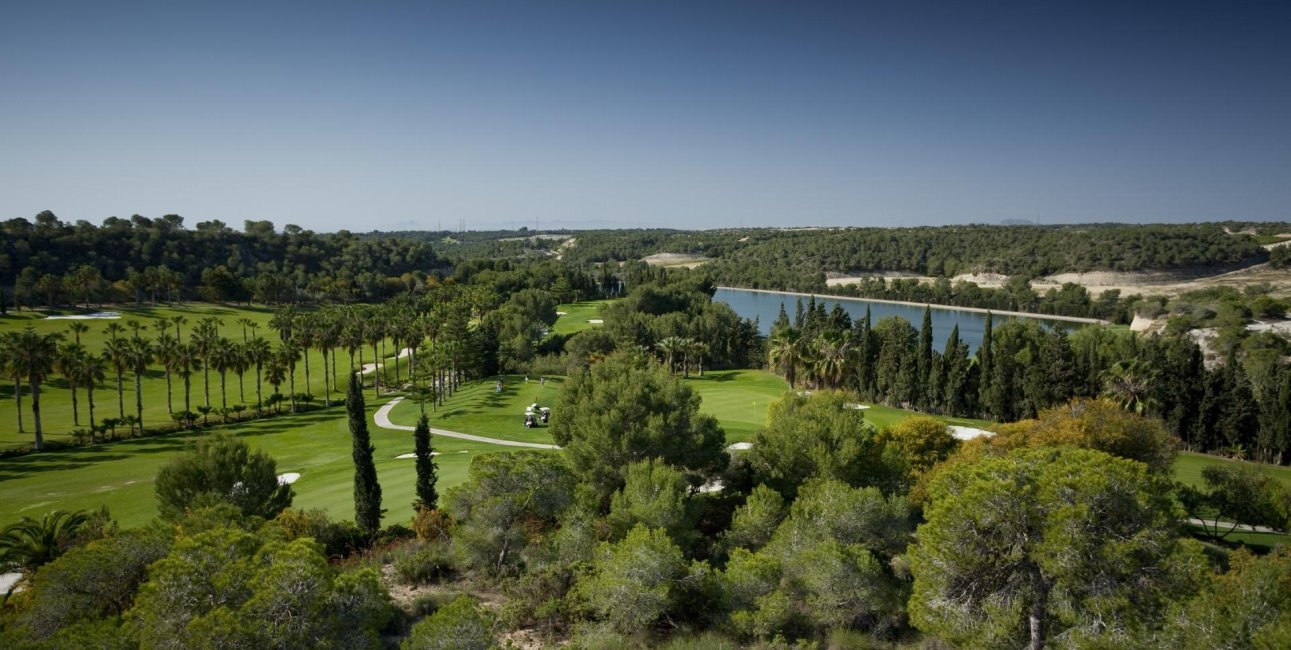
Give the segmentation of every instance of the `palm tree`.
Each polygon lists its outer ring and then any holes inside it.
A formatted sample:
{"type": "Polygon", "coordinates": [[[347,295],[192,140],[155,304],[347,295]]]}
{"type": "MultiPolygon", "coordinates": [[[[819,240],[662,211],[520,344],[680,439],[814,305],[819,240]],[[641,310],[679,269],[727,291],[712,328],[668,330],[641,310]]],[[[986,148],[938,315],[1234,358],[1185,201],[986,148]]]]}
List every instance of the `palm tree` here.
{"type": "Polygon", "coordinates": [[[292,339],[302,352],[305,383],[305,394],[312,394],[309,354],[316,340],[315,331],[315,320],[312,314],[300,314],[296,320],[296,327],[292,339]]]}
{"type": "Polygon", "coordinates": [[[210,358],[210,365],[218,372],[220,377],[221,407],[227,408],[226,387],[226,372],[233,367],[235,362],[236,344],[227,338],[219,337],[210,358]]]}
{"type": "Polygon", "coordinates": [[[683,351],[685,347],[685,339],[675,336],[669,336],[661,339],[656,343],[656,347],[665,354],[666,364],[670,372],[675,372],[675,356],[683,351]]]}
{"type": "Polygon", "coordinates": [[[294,381],[296,364],[299,360],[301,353],[300,349],[293,339],[287,339],[281,345],[278,350],[278,354],[287,371],[287,379],[289,383],[289,395],[291,402],[291,413],[297,412],[297,402],[294,381]]]}
{"type": "Polygon", "coordinates": [[[204,374],[204,404],[210,406],[209,373],[212,359],[220,337],[218,332],[219,320],[214,317],[207,317],[200,320],[193,330],[192,342],[201,361],[204,374]]]}
{"type": "Polygon", "coordinates": [[[152,363],[154,356],[153,346],[148,340],[137,334],[130,339],[127,361],[134,375],[136,395],[136,418],[141,436],[144,432],[142,385],[142,377],[146,373],[148,365],[152,363]]]}
{"type": "Polygon", "coordinates": [[[77,372],[82,358],[88,355],[84,346],[77,342],[59,345],[58,355],[55,361],[55,367],[67,380],[71,392],[73,419],[74,426],[79,427],[78,378],[77,372]]]}
{"type": "Polygon", "coordinates": [[[85,511],[69,512],[57,510],[45,514],[40,520],[26,517],[0,531],[0,570],[18,570],[28,577],[38,568],[60,556],[67,548],[71,539],[91,519],[85,511]]]}
{"type": "Polygon", "coordinates": [[[176,315],[169,319],[175,328],[176,340],[182,343],[182,335],[181,326],[187,323],[188,319],[184,316],[180,315],[176,315]]]}
{"type": "Polygon", "coordinates": [[[273,386],[274,392],[270,399],[275,405],[275,412],[279,412],[279,406],[281,403],[281,395],[280,388],[282,384],[287,378],[287,365],[285,360],[281,354],[269,354],[265,360],[265,365],[264,369],[265,379],[273,386]]]}
{"type": "Polygon", "coordinates": [[[73,333],[76,344],[81,344],[81,334],[88,332],[89,326],[82,322],[74,321],[69,324],[69,330],[73,333]]]}
{"type": "Polygon", "coordinates": [[[704,377],[704,361],[709,349],[709,345],[702,341],[692,339],[689,345],[688,354],[688,358],[692,357],[697,361],[698,367],[698,373],[700,377],[704,377]]]}
{"type": "Polygon", "coordinates": [[[157,322],[162,326],[155,343],[156,360],[163,367],[166,384],[167,406],[167,412],[174,412],[172,398],[172,371],[175,366],[175,357],[179,354],[181,346],[178,340],[169,334],[169,323],[163,320],[157,322]]]}
{"type": "Polygon", "coordinates": [[[232,362],[231,369],[236,373],[238,378],[239,398],[239,403],[245,403],[244,384],[244,376],[249,367],[248,351],[249,343],[240,344],[232,343],[232,362]]]}
{"type": "Polygon", "coordinates": [[[330,406],[330,394],[336,390],[335,378],[335,349],[339,343],[339,328],[333,313],[319,314],[316,322],[314,343],[321,352],[323,357],[323,371],[325,386],[324,394],[325,406],[330,406]],[[331,373],[329,378],[328,365],[329,356],[331,360],[331,373]]]}
{"type": "Polygon", "coordinates": [[[835,388],[842,384],[848,367],[849,349],[848,343],[841,333],[835,330],[831,330],[822,333],[815,341],[815,352],[813,356],[815,369],[814,373],[824,385],[835,388]]]}
{"type": "Polygon", "coordinates": [[[1139,361],[1120,361],[1102,373],[1104,384],[1104,395],[1116,401],[1123,409],[1140,414],[1156,405],[1152,392],[1153,387],[1157,384],[1156,375],[1151,368],[1139,361]]]}
{"type": "Polygon", "coordinates": [[[11,335],[8,355],[10,368],[27,380],[32,398],[32,410],[35,433],[35,451],[41,451],[44,447],[42,423],[40,409],[40,391],[41,385],[52,371],[58,348],[58,344],[62,339],[62,333],[39,334],[29,325],[26,329],[11,335]]]}
{"type": "Polygon", "coordinates": [[[77,382],[85,386],[87,395],[88,416],[90,425],[93,433],[95,414],[94,390],[97,383],[106,380],[106,366],[102,357],[86,353],[81,357],[75,371],[77,382]]]}
{"type": "Polygon", "coordinates": [[[127,366],[130,353],[128,340],[123,338],[112,338],[105,344],[104,357],[112,366],[115,371],[119,411],[119,417],[124,417],[124,396],[123,375],[127,366]]]}
{"type": "Polygon", "coordinates": [[[21,384],[22,378],[21,369],[13,362],[16,333],[2,333],[0,337],[0,369],[8,376],[14,378],[14,392],[16,401],[17,429],[18,433],[24,433],[22,414],[22,395],[21,384]]]}
{"type": "Polygon", "coordinates": [[[254,365],[256,372],[257,413],[261,411],[263,402],[262,391],[262,380],[263,366],[272,357],[272,352],[269,342],[257,336],[248,343],[245,350],[245,355],[247,362],[254,365]]]}
{"type": "Polygon", "coordinates": [[[171,366],[170,370],[177,373],[183,378],[184,388],[184,411],[191,412],[191,376],[202,364],[194,344],[177,344],[173,355],[170,360],[171,366]]]}
{"type": "Polygon", "coordinates": [[[799,343],[800,335],[796,329],[790,327],[780,329],[773,333],[768,343],[769,364],[773,370],[783,374],[791,389],[795,386],[798,366],[801,359],[801,352],[799,343]]]}

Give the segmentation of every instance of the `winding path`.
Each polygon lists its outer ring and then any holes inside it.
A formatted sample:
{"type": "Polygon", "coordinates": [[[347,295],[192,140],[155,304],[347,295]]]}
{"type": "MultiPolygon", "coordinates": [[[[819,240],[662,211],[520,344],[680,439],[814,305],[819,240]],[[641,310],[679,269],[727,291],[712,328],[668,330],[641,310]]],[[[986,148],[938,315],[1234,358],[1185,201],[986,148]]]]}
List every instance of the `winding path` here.
{"type": "MultiPolygon", "coordinates": [[[[450,431],[431,427],[432,435],[505,446],[545,449],[560,449],[558,445],[516,441],[485,437],[469,434],[450,431]]],[[[394,430],[414,431],[415,427],[395,424],[390,421],[389,414],[396,405],[404,400],[403,396],[392,400],[378,409],[374,415],[375,424],[379,427],[394,430]]]]}

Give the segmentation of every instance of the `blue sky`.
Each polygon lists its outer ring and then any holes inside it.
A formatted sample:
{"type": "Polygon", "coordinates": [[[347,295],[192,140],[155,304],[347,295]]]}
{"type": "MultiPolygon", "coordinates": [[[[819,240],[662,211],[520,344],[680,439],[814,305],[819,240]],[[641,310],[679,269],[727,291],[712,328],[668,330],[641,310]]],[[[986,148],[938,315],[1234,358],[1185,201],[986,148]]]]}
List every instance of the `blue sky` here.
{"type": "Polygon", "coordinates": [[[11,2],[0,4],[0,218],[30,217],[48,208],[65,220],[176,213],[195,221],[264,219],[322,230],[536,227],[707,227],[787,225],[903,225],[1030,220],[1043,223],[1291,219],[1291,3],[1281,2],[709,2],[413,2],[137,3],[11,2]]]}

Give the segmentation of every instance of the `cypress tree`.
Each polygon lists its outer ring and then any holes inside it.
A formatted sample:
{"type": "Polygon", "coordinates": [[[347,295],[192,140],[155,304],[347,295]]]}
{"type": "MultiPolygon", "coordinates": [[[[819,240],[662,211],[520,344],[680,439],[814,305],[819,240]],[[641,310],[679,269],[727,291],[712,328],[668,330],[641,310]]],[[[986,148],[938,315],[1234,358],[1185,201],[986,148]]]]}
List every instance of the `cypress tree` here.
{"type": "Polygon", "coordinates": [[[928,408],[933,402],[930,393],[930,383],[932,367],[932,326],[930,306],[925,306],[919,335],[916,362],[916,375],[915,382],[917,387],[916,399],[918,404],[923,408],[928,408]]]}
{"type": "Polygon", "coordinates": [[[992,362],[993,326],[993,315],[988,310],[985,322],[981,344],[977,352],[978,362],[980,368],[979,379],[980,402],[984,412],[989,409],[991,384],[994,377],[994,370],[992,362]]]}
{"type": "Polygon", "coordinates": [[[437,507],[436,475],[437,467],[433,460],[431,434],[427,416],[423,413],[417,423],[414,434],[416,473],[416,489],[417,499],[413,507],[418,510],[424,509],[431,510],[437,507]]]}
{"type": "Polygon", "coordinates": [[[372,538],[379,531],[382,514],[381,503],[381,488],[378,482],[373,457],[374,448],[371,444],[366,420],[365,403],[357,373],[351,373],[346,402],[350,431],[352,435],[352,456],[355,467],[354,489],[356,525],[372,538]]]}

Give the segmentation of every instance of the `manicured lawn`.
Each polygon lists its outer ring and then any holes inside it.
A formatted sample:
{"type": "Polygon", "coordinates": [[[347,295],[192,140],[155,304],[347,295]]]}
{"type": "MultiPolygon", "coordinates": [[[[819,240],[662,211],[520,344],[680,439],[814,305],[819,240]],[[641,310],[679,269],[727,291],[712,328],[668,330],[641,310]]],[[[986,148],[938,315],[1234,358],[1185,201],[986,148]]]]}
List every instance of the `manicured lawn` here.
{"type": "MultiPolygon", "coordinates": [[[[152,482],[159,467],[203,433],[184,433],[29,455],[0,461],[0,526],[54,509],[92,509],[106,504],[124,527],[141,526],[156,513],[152,482]]],[[[330,409],[234,425],[228,429],[276,458],[280,473],[297,472],[302,476],[294,485],[296,508],[321,508],[337,519],[353,518],[351,445],[344,409],[338,405],[330,409]]],[[[502,394],[495,393],[495,378],[468,383],[438,410],[426,409],[435,427],[513,440],[552,442],[546,428],[524,429],[523,412],[530,403],[554,407],[564,380],[555,376],[541,386],[537,377],[507,376],[502,394]]],[[[767,406],[788,390],[783,380],[762,370],[714,371],[687,380],[703,398],[702,409],[718,418],[727,432],[728,443],[749,440],[763,423],[767,406]]],[[[411,432],[383,430],[372,424],[371,414],[387,400],[374,400],[368,391],[369,423],[388,522],[410,518],[415,474],[412,460],[395,457],[412,451],[411,432]]],[[[480,453],[515,451],[506,447],[439,437],[433,440],[439,455],[440,492],[463,481],[471,460],[480,453]]],[[[876,405],[865,416],[881,428],[912,414],[876,405]]],[[[418,405],[405,399],[390,414],[396,424],[414,425],[419,413],[418,405]]],[[[979,421],[949,420],[970,426],[990,425],[979,421]]]]}
{"type": "MultiPolygon", "coordinates": [[[[544,425],[529,429],[523,426],[525,410],[533,403],[553,408],[553,419],[555,404],[564,381],[564,377],[548,377],[545,386],[540,385],[539,376],[530,376],[527,383],[523,375],[508,375],[503,378],[503,393],[496,393],[496,378],[465,383],[459,391],[446,400],[445,404],[437,408],[427,405],[425,411],[432,426],[453,431],[510,440],[551,444],[552,439],[544,425]]],[[[420,413],[420,406],[406,399],[394,408],[390,415],[392,423],[409,426],[415,425],[420,413]]]]}
{"type": "Polygon", "coordinates": [[[1258,463],[1231,460],[1209,455],[1187,452],[1179,452],[1174,467],[1174,478],[1184,484],[1199,488],[1205,488],[1201,473],[1204,468],[1211,465],[1240,464],[1255,468],[1276,478],[1291,488],[1291,467],[1280,466],[1258,463]]]}
{"type": "MultiPolygon", "coordinates": [[[[159,467],[205,432],[136,439],[99,446],[32,454],[0,461],[0,528],[26,515],[36,517],[51,509],[94,509],[106,504],[123,527],[135,527],[148,521],[157,513],[152,483],[159,467]]],[[[235,434],[277,459],[279,473],[300,472],[293,506],[298,509],[321,508],[337,519],[353,519],[351,440],[343,407],[237,425],[235,434]]],[[[411,518],[415,476],[414,460],[395,457],[413,450],[412,433],[379,429],[369,424],[388,523],[411,518]]],[[[463,481],[471,459],[483,452],[510,452],[509,448],[437,437],[433,446],[444,455],[437,456],[440,492],[463,481]]],[[[369,414],[380,405],[369,402],[369,414]]]]}
{"type": "MultiPolygon", "coordinates": [[[[510,440],[551,443],[545,427],[526,429],[523,425],[523,413],[531,403],[553,407],[553,421],[561,415],[555,407],[564,380],[560,377],[548,377],[545,388],[539,385],[538,377],[532,375],[526,384],[522,375],[505,376],[503,394],[496,393],[496,379],[468,382],[438,410],[426,409],[433,427],[510,440]]],[[[787,383],[777,375],[761,370],[707,371],[703,377],[693,375],[685,381],[702,397],[701,410],[717,418],[725,431],[728,443],[749,441],[765,423],[766,411],[771,402],[783,396],[788,389],[787,383]]],[[[864,414],[881,430],[915,413],[873,404],[864,414]]],[[[390,416],[393,423],[413,426],[420,414],[417,404],[405,401],[394,408],[390,416]]],[[[990,429],[992,423],[980,420],[938,417],[950,424],[990,429]]]]}
{"type": "Polygon", "coordinates": [[[572,334],[598,325],[588,321],[595,319],[600,319],[599,309],[601,305],[609,303],[611,300],[599,300],[597,301],[587,301],[558,305],[556,311],[561,312],[552,328],[553,333],[562,334],[572,334]]]}
{"type": "MultiPolygon", "coordinates": [[[[258,325],[258,329],[248,329],[248,336],[260,335],[276,348],[280,341],[277,333],[268,326],[275,312],[267,308],[238,308],[207,304],[195,303],[178,306],[105,308],[122,314],[120,320],[48,320],[43,313],[23,312],[0,317],[0,332],[20,330],[30,324],[39,333],[62,332],[68,341],[75,340],[69,324],[79,322],[90,326],[80,339],[90,353],[101,353],[108,338],[106,326],[114,321],[127,329],[121,336],[131,336],[129,322],[136,321],[146,326],[139,332],[151,340],[158,334],[153,325],[161,319],[182,316],[189,321],[180,327],[187,343],[198,320],[210,316],[220,318],[220,335],[239,343],[243,340],[243,328],[239,321],[246,319],[258,325]]],[[[56,372],[42,386],[41,399],[45,440],[70,440],[73,428],[71,391],[62,375],[56,372]]],[[[34,438],[29,390],[24,382],[22,398],[25,433],[18,433],[12,377],[0,380],[0,448],[31,444],[34,438]]],[[[164,371],[154,363],[142,382],[145,425],[171,424],[164,371]]],[[[298,364],[295,373],[296,393],[312,393],[320,404],[324,398],[323,361],[320,351],[309,351],[310,385],[306,388],[304,361],[298,364]]],[[[95,387],[95,418],[119,417],[115,371],[108,363],[106,380],[95,387]]],[[[240,386],[236,372],[226,374],[227,405],[256,403],[255,372],[252,368],[244,376],[240,386]]],[[[191,375],[191,410],[205,403],[205,372],[199,371],[191,375]]],[[[127,370],[123,375],[124,408],[127,415],[135,414],[134,376],[127,370]]],[[[341,389],[333,393],[333,399],[343,398],[345,375],[349,368],[349,356],[342,351],[336,360],[336,369],[341,380],[341,389]]],[[[175,376],[172,380],[171,398],[174,411],[183,410],[184,394],[182,378],[175,376]]],[[[216,409],[222,405],[219,373],[210,371],[210,402],[216,409]]],[[[81,428],[88,427],[88,411],[84,386],[78,389],[81,428]]],[[[267,398],[273,389],[267,382],[262,382],[263,395],[267,398]]],[[[364,362],[372,362],[369,347],[364,353],[364,362]]],[[[395,355],[393,346],[386,344],[386,354],[395,355]]],[[[284,394],[289,392],[289,383],[285,381],[281,388],[284,394]]],[[[406,370],[406,359],[401,362],[401,371],[406,370]]]]}

